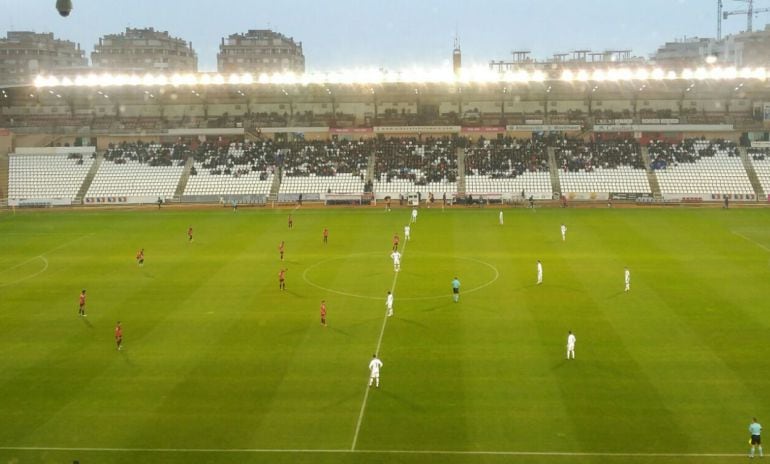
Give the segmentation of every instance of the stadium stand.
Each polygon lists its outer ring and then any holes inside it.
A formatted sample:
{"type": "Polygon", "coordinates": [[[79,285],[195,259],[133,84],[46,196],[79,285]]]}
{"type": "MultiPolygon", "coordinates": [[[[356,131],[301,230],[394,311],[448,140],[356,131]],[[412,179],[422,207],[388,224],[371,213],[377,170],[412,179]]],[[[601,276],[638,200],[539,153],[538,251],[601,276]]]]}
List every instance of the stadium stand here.
{"type": "Polygon", "coordinates": [[[278,163],[283,167],[283,176],[278,195],[285,195],[337,193],[363,194],[365,190],[365,178],[367,171],[369,154],[373,145],[371,141],[330,141],[326,142],[297,142],[281,145],[278,150],[278,163]]]}
{"type": "Polygon", "coordinates": [[[556,158],[559,165],[559,175],[562,192],[577,193],[652,193],[640,151],[639,144],[633,140],[604,141],[595,143],[588,143],[564,138],[556,143],[556,158]]]}
{"type": "Polygon", "coordinates": [[[465,148],[465,169],[466,193],[473,195],[519,194],[523,192],[526,197],[532,195],[539,199],[551,198],[553,191],[549,172],[547,147],[544,141],[539,139],[525,139],[506,138],[501,141],[482,138],[470,146],[465,148]]]}
{"type": "Polygon", "coordinates": [[[210,143],[202,144],[197,150],[194,156],[195,161],[191,170],[190,176],[184,191],[184,196],[257,195],[268,195],[272,184],[275,167],[274,148],[272,142],[261,142],[247,143],[231,143],[226,146],[210,143]]]}
{"type": "Polygon", "coordinates": [[[375,170],[373,188],[378,197],[404,195],[411,193],[420,193],[423,198],[428,198],[429,194],[450,196],[457,193],[458,164],[455,141],[447,137],[442,138],[429,138],[423,141],[412,138],[395,138],[382,141],[375,147],[375,170]]]}
{"type": "Polygon", "coordinates": [[[721,140],[685,139],[680,145],[657,141],[651,142],[649,149],[652,167],[655,171],[663,194],[702,195],[719,194],[717,195],[732,194],[752,195],[754,191],[740,157],[737,147],[733,142],[721,140]]]}
{"type": "Polygon", "coordinates": [[[770,149],[764,148],[749,148],[747,153],[753,165],[762,188],[766,194],[770,191],[770,149]]]}
{"type": "Polygon", "coordinates": [[[104,160],[91,185],[86,194],[86,200],[106,198],[131,198],[135,201],[149,202],[154,201],[159,197],[166,199],[172,197],[182,174],[184,161],[190,152],[183,145],[163,145],[156,143],[147,144],[143,143],[127,144],[116,146],[110,146],[104,155],[104,160]]]}
{"type": "Polygon", "coordinates": [[[70,204],[75,198],[78,191],[90,169],[93,162],[93,154],[88,154],[72,153],[68,154],[28,154],[22,155],[12,154],[9,158],[9,202],[43,203],[58,200],[64,204],[70,204]]]}

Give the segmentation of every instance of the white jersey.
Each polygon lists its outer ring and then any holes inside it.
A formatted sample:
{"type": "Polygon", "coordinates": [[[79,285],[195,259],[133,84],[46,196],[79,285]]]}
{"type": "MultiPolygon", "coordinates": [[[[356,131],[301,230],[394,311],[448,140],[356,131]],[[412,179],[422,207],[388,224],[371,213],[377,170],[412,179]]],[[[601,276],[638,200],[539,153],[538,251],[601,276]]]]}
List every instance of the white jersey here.
{"type": "Polygon", "coordinates": [[[410,225],[409,227],[408,225],[404,227],[404,235],[406,239],[409,239],[410,235],[410,225]]]}
{"type": "Polygon", "coordinates": [[[501,210],[499,213],[499,224],[501,224],[501,226],[504,222],[504,218],[503,213],[501,210]]]}
{"type": "Polygon", "coordinates": [[[370,362],[369,364],[369,368],[371,373],[371,376],[378,376],[379,374],[380,368],[382,367],[383,363],[377,358],[373,358],[370,362]]]}
{"type": "Polygon", "coordinates": [[[569,334],[567,339],[567,343],[568,347],[574,348],[576,340],[576,338],[574,334],[569,334]]]}
{"type": "Polygon", "coordinates": [[[393,294],[389,294],[386,299],[386,305],[388,308],[392,308],[393,304],[394,297],[393,294]]]}
{"type": "Polygon", "coordinates": [[[538,275],[542,275],[543,271],[542,264],[538,262],[537,265],[537,271],[538,275]]]}
{"type": "Polygon", "coordinates": [[[394,263],[394,264],[399,263],[400,263],[401,253],[397,251],[393,251],[395,252],[392,252],[391,257],[394,263]]]}
{"type": "Polygon", "coordinates": [[[561,225],[561,228],[560,228],[562,236],[564,237],[566,236],[567,228],[565,225],[561,225]]]}
{"type": "Polygon", "coordinates": [[[416,208],[412,210],[412,218],[415,219],[417,218],[418,212],[416,208]]]}
{"type": "Polygon", "coordinates": [[[624,274],[625,283],[628,284],[630,283],[630,271],[625,269],[624,274]]]}

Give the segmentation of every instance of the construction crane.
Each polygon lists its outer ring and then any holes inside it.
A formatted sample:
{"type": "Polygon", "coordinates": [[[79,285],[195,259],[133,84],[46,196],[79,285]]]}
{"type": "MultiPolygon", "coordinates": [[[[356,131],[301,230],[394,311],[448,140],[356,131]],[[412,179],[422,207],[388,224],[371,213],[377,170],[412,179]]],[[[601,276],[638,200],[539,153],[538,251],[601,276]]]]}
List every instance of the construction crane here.
{"type": "Polygon", "coordinates": [[[718,0],[718,11],[720,12],[718,24],[718,39],[721,39],[721,20],[725,20],[732,15],[747,15],[747,25],[746,32],[753,32],[753,16],[760,13],[770,12],[770,8],[764,8],[754,9],[754,0],[733,0],[745,3],[747,4],[747,8],[743,10],[727,11],[722,11],[722,0],[718,0]]]}

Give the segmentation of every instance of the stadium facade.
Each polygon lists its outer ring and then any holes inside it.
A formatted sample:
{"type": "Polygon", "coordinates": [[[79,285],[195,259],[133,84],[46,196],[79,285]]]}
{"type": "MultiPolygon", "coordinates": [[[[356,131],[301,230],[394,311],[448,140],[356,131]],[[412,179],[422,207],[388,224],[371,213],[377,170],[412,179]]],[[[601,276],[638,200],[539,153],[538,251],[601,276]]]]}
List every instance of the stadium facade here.
{"type": "Polygon", "coordinates": [[[179,38],[173,37],[166,31],[157,31],[153,28],[126,28],[125,32],[118,34],[110,34],[100,38],[91,55],[93,68],[100,72],[197,72],[197,55],[193,48],[191,43],[179,38]]]}
{"type": "Polygon", "coordinates": [[[27,31],[9,31],[5,38],[0,39],[0,83],[11,85],[21,85],[29,83],[38,75],[44,73],[81,72],[86,70],[88,63],[84,50],[80,49],[80,44],[55,38],[52,33],[38,33],[27,31]]]}
{"type": "Polygon", "coordinates": [[[232,34],[226,38],[222,38],[217,57],[217,68],[220,73],[261,73],[292,72],[302,74],[305,70],[305,59],[301,43],[280,33],[269,30],[250,30],[245,34],[232,34]]]}

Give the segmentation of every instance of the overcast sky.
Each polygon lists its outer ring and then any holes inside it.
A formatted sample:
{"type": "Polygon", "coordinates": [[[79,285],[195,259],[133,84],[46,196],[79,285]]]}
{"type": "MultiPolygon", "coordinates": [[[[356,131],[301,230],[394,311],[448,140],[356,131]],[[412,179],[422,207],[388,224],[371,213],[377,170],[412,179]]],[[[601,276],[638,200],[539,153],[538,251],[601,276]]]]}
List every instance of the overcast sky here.
{"type": "MultiPolygon", "coordinates": [[[[0,0],[0,28],[3,38],[8,30],[29,30],[54,33],[56,37],[79,42],[89,55],[100,36],[123,31],[127,27],[153,27],[192,42],[198,54],[200,71],[215,71],[218,46],[222,37],[252,29],[270,28],[303,43],[307,70],[332,70],[356,67],[381,67],[399,69],[414,66],[433,67],[450,63],[454,34],[459,32],[464,64],[485,64],[492,60],[509,59],[511,49],[531,50],[538,59],[575,49],[633,49],[634,55],[647,57],[665,42],[684,37],[715,37],[717,0],[341,0],[73,0],[74,10],[69,18],[61,18],[55,10],[55,0],[0,0]]],[[[745,30],[746,16],[733,16],[723,22],[723,34],[745,30]]],[[[754,21],[755,29],[764,28],[770,15],[761,13],[754,21]]],[[[734,0],[724,0],[726,10],[742,9],[746,5],[734,0]]],[[[757,0],[757,7],[770,6],[770,0],[757,0]]]]}

